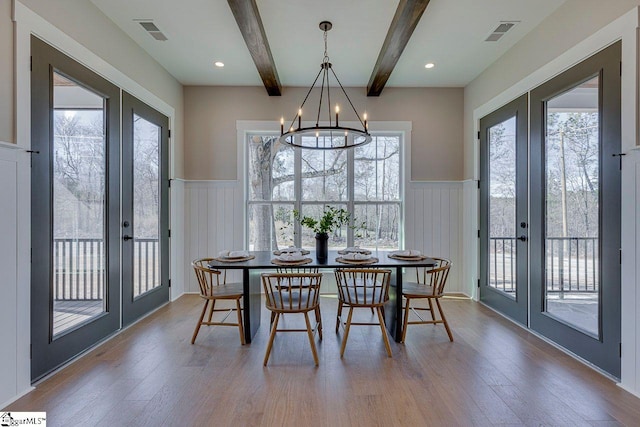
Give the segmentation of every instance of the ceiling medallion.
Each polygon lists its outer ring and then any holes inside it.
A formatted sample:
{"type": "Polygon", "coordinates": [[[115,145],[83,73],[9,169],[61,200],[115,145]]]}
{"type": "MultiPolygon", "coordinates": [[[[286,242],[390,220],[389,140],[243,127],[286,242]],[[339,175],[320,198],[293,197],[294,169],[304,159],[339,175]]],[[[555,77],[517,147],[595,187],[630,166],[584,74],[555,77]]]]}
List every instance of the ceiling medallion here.
{"type": "Polygon", "coordinates": [[[287,132],[284,132],[284,118],[281,118],[281,131],[280,142],[294,147],[325,150],[352,148],[368,143],[373,139],[368,131],[366,112],[361,118],[343,87],[334,71],[327,52],[327,33],[332,27],[331,22],[323,21],[318,25],[324,34],[324,56],[321,68],[292,121],[287,132]],[[339,106],[335,104],[335,120],[333,120],[331,108],[330,78],[332,74],[363,129],[339,126],[339,106]],[[322,74],[322,81],[319,87],[320,93],[316,118],[314,126],[302,127],[302,116],[304,106],[322,74]],[[323,99],[325,103],[324,109],[328,113],[324,117],[325,122],[321,123],[321,113],[323,109],[323,99]]]}

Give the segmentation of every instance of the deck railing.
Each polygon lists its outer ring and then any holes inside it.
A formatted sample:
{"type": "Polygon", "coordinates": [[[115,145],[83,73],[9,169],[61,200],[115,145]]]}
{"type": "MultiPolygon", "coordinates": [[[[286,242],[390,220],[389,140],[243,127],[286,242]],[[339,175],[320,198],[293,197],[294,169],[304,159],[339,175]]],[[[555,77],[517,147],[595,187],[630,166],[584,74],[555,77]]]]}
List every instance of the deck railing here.
{"type": "MultiPolygon", "coordinates": [[[[104,240],[99,239],[54,239],[54,299],[59,301],[82,300],[100,300],[104,298],[105,268],[104,240]]],[[[159,250],[158,239],[142,238],[134,238],[134,272],[135,294],[139,295],[157,286],[158,248],[159,250]]]]}
{"type": "MultiPolygon", "coordinates": [[[[548,293],[556,293],[561,296],[567,293],[598,293],[598,269],[598,238],[566,237],[548,237],[546,241],[546,288],[548,293]]],[[[516,264],[516,238],[502,237],[490,237],[489,242],[489,286],[510,293],[515,292],[516,264]]]]}

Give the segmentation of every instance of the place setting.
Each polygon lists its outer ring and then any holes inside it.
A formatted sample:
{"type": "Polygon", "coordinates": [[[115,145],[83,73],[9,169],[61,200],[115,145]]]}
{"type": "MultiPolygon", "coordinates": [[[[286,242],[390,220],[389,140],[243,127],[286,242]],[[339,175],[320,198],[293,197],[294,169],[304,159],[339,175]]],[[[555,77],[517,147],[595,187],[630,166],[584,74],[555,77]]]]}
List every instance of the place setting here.
{"type": "Polygon", "coordinates": [[[391,252],[387,255],[389,258],[406,261],[419,261],[424,260],[428,258],[427,256],[421,253],[421,251],[413,249],[407,250],[400,250],[391,252]]]}
{"type": "Polygon", "coordinates": [[[223,250],[218,253],[217,257],[212,258],[216,261],[230,263],[247,261],[255,258],[256,257],[245,250],[223,250]]]}
{"type": "Polygon", "coordinates": [[[364,265],[377,263],[379,259],[371,256],[372,252],[370,250],[362,248],[355,246],[357,247],[349,247],[342,250],[336,251],[340,256],[336,258],[336,262],[345,264],[360,265],[364,265]]]}
{"type": "Polygon", "coordinates": [[[294,247],[296,246],[290,246],[285,248],[273,251],[273,255],[277,255],[278,256],[288,254],[300,253],[304,255],[310,254],[310,251],[305,249],[294,247]]]}
{"type": "Polygon", "coordinates": [[[310,252],[305,250],[291,251],[284,250],[280,250],[280,251],[274,251],[275,257],[271,259],[271,263],[276,265],[283,266],[294,266],[307,264],[313,261],[310,257],[306,257],[310,252]],[[275,253],[279,252],[279,254],[275,253]]]}

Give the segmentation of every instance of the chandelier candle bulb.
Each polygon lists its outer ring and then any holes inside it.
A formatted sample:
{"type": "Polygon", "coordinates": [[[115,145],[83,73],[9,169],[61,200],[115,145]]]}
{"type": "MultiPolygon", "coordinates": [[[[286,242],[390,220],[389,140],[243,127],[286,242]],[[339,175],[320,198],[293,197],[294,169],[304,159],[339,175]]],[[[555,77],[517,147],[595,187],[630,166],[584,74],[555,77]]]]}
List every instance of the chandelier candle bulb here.
{"type": "Polygon", "coordinates": [[[336,105],[335,110],[336,123],[336,127],[339,126],[339,107],[340,106],[336,105]]]}
{"type": "Polygon", "coordinates": [[[284,117],[281,117],[280,124],[281,131],[281,135],[285,134],[284,133],[284,117]]]}
{"type": "Polygon", "coordinates": [[[302,109],[299,109],[298,112],[298,128],[300,129],[302,128],[301,123],[301,121],[302,109]]]}
{"type": "Polygon", "coordinates": [[[367,113],[364,113],[363,118],[364,116],[364,128],[366,132],[367,129],[367,113]]]}

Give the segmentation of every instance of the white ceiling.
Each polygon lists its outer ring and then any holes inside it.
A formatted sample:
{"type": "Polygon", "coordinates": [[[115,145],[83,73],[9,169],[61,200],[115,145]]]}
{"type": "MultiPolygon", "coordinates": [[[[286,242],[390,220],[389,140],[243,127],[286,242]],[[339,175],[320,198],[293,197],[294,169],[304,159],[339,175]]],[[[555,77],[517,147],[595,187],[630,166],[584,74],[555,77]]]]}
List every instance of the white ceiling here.
{"type": "MultiPolygon", "coordinates": [[[[465,86],[558,7],[565,0],[431,0],[386,86],[424,87],[433,86],[465,86]],[[521,21],[496,43],[484,41],[500,21],[521,21]],[[436,67],[428,71],[424,66],[428,62],[434,62],[436,67]]],[[[226,0],[90,0],[184,85],[263,85],[226,0]],[[167,37],[169,41],[155,41],[134,19],[151,19],[167,37]],[[216,61],[225,62],[225,68],[217,68],[212,64],[216,61]]],[[[322,31],[318,29],[319,21],[326,20],[333,22],[333,28],[328,34],[328,52],[335,71],[344,86],[366,87],[399,0],[256,0],[282,86],[309,86],[318,71],[323,55],[322,31]]]]}

